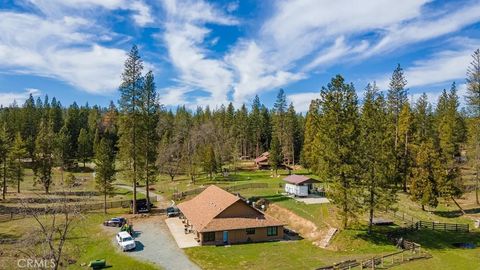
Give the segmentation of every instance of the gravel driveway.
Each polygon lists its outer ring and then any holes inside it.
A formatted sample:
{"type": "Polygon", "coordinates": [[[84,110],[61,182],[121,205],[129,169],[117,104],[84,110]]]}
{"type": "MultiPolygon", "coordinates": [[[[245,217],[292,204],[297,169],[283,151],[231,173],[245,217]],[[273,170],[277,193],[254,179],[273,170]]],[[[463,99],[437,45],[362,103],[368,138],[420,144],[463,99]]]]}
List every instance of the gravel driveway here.
{"type": "Polygon", "coordinates": [[[147,218],[134,221],[133,226],[136,233],[136,239],[137,248],[133,251],[125,253],[140,259],[149,261],[162,267],[168,270],[172,269],[173,270],[182,269],[186,270],[201,269],[189,260],[189,259],[177,245],[170,233],[162,217],[160,216],[154,216],[147,218]]]}

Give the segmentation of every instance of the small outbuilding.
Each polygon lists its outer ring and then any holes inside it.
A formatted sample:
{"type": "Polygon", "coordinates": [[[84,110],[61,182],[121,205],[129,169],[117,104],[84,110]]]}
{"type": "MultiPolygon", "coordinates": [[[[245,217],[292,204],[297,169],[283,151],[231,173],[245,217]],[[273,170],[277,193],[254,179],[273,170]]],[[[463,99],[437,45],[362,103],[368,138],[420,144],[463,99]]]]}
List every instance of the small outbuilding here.
{"type": "Polygon", "coordinates": [[[254,161],[257,168],[257,169],[268,168],[269,166],[269,152],[263,152],[259,157],[255,158],[255,160],[254,161]]]}
{"type": "Polygon", "coordinates": [[[297,175],[293,174],[288,176],[283,179],[286,183],[285,186],[285,192],[292,195],[300,197],[306,197],[314,191],[313,183],[320,183],[320,181],[301,175],[297,175]]]}

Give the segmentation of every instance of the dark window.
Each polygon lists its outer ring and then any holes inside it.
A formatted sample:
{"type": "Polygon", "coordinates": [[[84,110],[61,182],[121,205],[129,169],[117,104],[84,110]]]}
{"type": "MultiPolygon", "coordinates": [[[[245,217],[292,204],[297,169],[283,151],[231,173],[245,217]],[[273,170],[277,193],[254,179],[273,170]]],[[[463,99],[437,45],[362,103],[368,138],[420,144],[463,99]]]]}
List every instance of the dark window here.
{"type": "Polygon", "coordinates": [[[247,235],[251,235],[255,234],[255,228],[247,228],[246,231],[247,235]]]}
{"type": "Polygon", "coordinates": [[[204,237],[203,238],[204,242],[210,242],[215,241],[215,232],[207,232],[203,234],[204,237]]]}
{"type": "Polygon", "coordinates": [[[267,227],[267,236],[274,236],[278,235],[277,227],[267,227]]]}

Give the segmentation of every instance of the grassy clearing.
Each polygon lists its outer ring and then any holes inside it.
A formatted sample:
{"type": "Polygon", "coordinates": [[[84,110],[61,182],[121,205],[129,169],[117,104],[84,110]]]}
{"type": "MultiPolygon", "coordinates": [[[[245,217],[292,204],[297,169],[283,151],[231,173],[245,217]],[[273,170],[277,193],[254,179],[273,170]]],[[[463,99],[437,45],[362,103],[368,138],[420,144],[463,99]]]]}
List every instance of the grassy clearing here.
{"type": "MultiPolygon", "coordinates": [[[[160,268],[151,264],[139,261],[119,251],[113,244],[113,239],[116,229],[112,230],[105,230],[101,225],[104,220],[115,216],[125,214],[124,210],[118,209],[112,209],[108,215],[97,213],[92,213],[85,215],[85,217],[77,222],[69,237],[65,251],[65,258],[71,258],[75,260],[75,264],[68,265],[66,269],[86,269],[82,264],[88,264],[91,260],[100,259],[106,259],[107,263],[112,266],[110,269],[132,269],[147,270],[158,269],[160,268]]],[[[2,223],[0,223],[0,237],[11,238],[20,238],[35,228],[36,224],[34,220],[29,218],[2,223]]],[[[3,269],[16,269],[16,262],[17,258],[22,258],[22,254],[18,252],[19,244],[2,244],[0,248],[4,255],[2,255],[2,267],[7,266],[3,269]]]]}
{"type": "MultiPolygon", "coordinates": [[[[208,246],[185,249],[185,253],[196,263],[204,269],[313,269],[320,266],[333,263],[346,258],[355,258],[355,254],[347,252],[337,252],[328,250],[324,250],[312,245],[308,240],[301,240],[299,241],[284,241],[278,242],[235,245],[228,247],[220,247],[208,246]]],[[[363,253],[362,257],[368,258],[371,254],[363,253]]]]}

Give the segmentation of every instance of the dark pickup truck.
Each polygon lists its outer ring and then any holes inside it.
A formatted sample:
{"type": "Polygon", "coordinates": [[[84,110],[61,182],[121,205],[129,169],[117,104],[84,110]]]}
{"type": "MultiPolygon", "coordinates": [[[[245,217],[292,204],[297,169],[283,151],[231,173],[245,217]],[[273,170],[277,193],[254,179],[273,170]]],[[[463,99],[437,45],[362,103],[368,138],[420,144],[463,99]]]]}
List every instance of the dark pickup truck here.
{"type": "MultiPolygon", "coordinates": [[[[145,199],[137,199],[136,202],[136,208],[138,213],[144,213],[149,212],[153,205],[154,204],[150,203],[150,207],[148,207],[147,200],[145,199]]],[[[133,207],[133,200],[131,200],[130,204],[131,210],[133,207]]]]}

